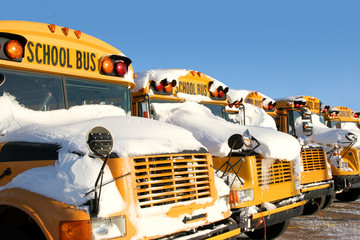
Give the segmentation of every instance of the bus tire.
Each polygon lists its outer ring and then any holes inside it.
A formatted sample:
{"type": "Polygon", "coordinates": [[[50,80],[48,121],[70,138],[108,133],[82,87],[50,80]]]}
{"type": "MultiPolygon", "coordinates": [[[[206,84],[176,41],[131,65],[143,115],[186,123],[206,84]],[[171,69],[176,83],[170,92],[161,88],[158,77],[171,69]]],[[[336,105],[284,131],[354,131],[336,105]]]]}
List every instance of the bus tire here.
{"type": "Polygon", "coordinates": [[[318,211],[320,206],[320,210],[322,208],[325,202],[326,198],[325,196],[322,197],[309,200],[304,206],[304,209],[302,215],[311,215],[318,211]]]}
{"type": "MultiPolygon", "coordinates": [[[[266,227],[266,239],[273,239],[278,237],[284,233],[288,227],[289,223],[290,223],[290,219],[287,219],[287,220],[270,226],[266,227]]],[[[245,232],[245,233],[249,238],[254,239],[265,239],[265,233],[264,228],[259,228],[261,229],[257,229],[251,232],[245,232]]]]}
{"type": "Polygon", "coordinates": [[[3,240],[35,240],[29,236],[25,233],[19,229],[9,228],[11,229],[1,229],[0,232],[0,239],[3,240]]]}
{"type": "Polygon", "coordinates": [[[325,202],[322,208],[320,209],[324,209],[328,207],[332,204],[333,200],[335,197],[335,195],[327,195],[325,198],[325,202]]]}
{"type": "Polygon", "coordinates": [[[352,188],[354,189],[350,189],[347,191],[346,192],[344,191],[340,193],[336,194],[336,199],[338,199],[340,201],[349,202],[357,200],[360,196],[360,188],[352,188]]]}

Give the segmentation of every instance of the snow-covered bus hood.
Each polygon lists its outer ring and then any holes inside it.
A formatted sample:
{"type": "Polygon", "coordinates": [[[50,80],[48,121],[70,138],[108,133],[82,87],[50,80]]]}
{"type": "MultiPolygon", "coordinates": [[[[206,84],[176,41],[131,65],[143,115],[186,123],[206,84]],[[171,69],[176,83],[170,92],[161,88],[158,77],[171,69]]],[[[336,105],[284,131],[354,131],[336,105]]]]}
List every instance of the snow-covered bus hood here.
{"type": "MultiPolygon", "coordinates": [[[[187,150],[195,151],[204,148],[192,135],[189,131],[163,122],[141,118],[126,116],[123,110],[116,107],[100,105],[74,107],[68,110],[58,110],[46,112],[33,111],[20,106],[12,97],[5,95],[0,98],[0,108],[2,112],[0,116],[0,142],[18,141],[59,144],[59,159],[54,165],[29,169],[15,177],[10,183],[0,188],[0,190],[11,188],[22,188],[54,199],[71,205],[80,206],[86,202],[90,196],[85,197],[85,193],[92,189],[102,164],[101,159],[88,157],[89,151],[86,144],[88,131],[96,126],[102,126],[108,129],[112,135],[114,143],[113,152],[123,157],[137,155],[172,153],[187,150]]],[[[122,198],[117,189],[114,182],[103,188],[99,216],[105,216],[123,210],[125,205],[122,198]]],[[[110,169],[106,166],[104,176],[104,183],[113,179],[110,169]]]]}
{"type": "Polygon", "coordinates": [[[123,110],[117,107],[112,106],[98,105],[76,106],[68,110],[57,110],[45,112],[35,111],[27,109],[21,106],[9,96],[0,97],[0,108],[3,112],[0,116],[0,131],[4,136],[0,137],[0,142],[18,141],[48,143],[57,143],[63,148],[67,148],[68,150],[88,154],[89,152],[86,145],[86,140],[89,130],[96,126],[103,126],[109,130],[114,140],[114,146],[113,151],[120,156],[130,156],[179,152],[187,150],[199,150],[203,147],[199,142],[195,140],[190,132],[186,130],[172,125],[149,119],[127,116],[123,110]]]}
{"type": "Polygon", "coordinates": [[[234,134],[243,134],[248,128],[251,135],[255,137],[260,143],[260,147],[256,149],[256,152],[262,155],[266,158],[285,160],[289,160],[298,159],[301,149],[297,139],[287,134],[268,128],[256,126],[244,126],[228,122],[225,120],[212,114],[210,110],[204,106],[193,102],[187,102],[183,103],[153,103],[152,106],[155,112],[155,118],[161,121],[173,124],[184,128],[192,132],[197,140],[201,142],[209,151],[212,155],[221,157],[229,155],[230,150],[228,143],[228,138],[234,134]]]}
{"type": "Polygon", "coordinates": [[[359,131],[352,129],[344,129],[330,128],[325,125],[319,121],[319,119],[317,115],[312,115],[313,131],[312,135],[309,136],[309,140],[315,143],[320,143],[328,150],[332,147],[335,142],[338,141],[345,143],[350,141],[346,138],[346,134],[351,133],[355,134],[356,135],[358,140],[357,141],[353,146],[355,148],[360,149],[360,131],[359,131]]]}

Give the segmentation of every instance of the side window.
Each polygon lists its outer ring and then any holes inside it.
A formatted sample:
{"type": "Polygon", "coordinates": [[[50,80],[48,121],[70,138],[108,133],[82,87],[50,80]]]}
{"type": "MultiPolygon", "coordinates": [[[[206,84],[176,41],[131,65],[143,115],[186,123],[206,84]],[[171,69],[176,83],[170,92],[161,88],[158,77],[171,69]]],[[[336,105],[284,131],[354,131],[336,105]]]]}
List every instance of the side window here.
{"type": "Polygon", "coordinates": [[[61,78],[51,76],[34,74],[30,73],[26,73],[4,70],[0,70],[1,75],[3,80],[0,86],[0,97],[6,93],[7,93],[15,97],[18,102],[26,107],[34,110],[38,110],[45,111],[65,108],[64,97],[63,93],[62,80],[61,78]]]}

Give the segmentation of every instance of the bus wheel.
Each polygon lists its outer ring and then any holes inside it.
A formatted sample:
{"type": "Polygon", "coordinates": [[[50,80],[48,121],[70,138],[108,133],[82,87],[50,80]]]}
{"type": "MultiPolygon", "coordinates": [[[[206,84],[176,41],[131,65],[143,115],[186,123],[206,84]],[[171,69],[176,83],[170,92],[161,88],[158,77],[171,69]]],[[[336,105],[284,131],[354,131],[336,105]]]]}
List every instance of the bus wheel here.
{"type": "Polygon", "coordinates": [[[322,208],[320,209],[324,209],[330,206],[332,203],[335,196],[336,195],[329,195],[325,197],[325,202],[322,208]]]}
{"type": "Polygon", "coordinates": [[[249,238],[254,239],[273,239],[278,237],[284,233],[288,227],[289,223],[290,223],[290,219],[287,220],[267,227],[266,228],[266,236],[265,233],[265,229],[263,228],[257,229],[251,232],[245,232],[245,233],[249,238]]]}
{"type": "Polygon", "coordinates": [[[3,240],[31,240],[33,239],[19,229],[15,229],[11,228],[12,229],[1,229],[0,232],[0,239],[3,240]]]}
{"type": "Polygon", "coordinates": [[[350,189],[347,191],[346,192],[344,191],[338,194],[336,194],[336,199],[340,200],[341,201],[349,202],[357,200],[360,196],[360,188],[352,188],[354,189],[350,189]]]}
{"type": "Polygon", "coordinates": [[[322,197],[309,200],[304,206],[304,209],[302,215],[311,215],[318,211],[320,206],[320,210],[322,208],[325,202],[326,198],[325,196],[322,197]]]}

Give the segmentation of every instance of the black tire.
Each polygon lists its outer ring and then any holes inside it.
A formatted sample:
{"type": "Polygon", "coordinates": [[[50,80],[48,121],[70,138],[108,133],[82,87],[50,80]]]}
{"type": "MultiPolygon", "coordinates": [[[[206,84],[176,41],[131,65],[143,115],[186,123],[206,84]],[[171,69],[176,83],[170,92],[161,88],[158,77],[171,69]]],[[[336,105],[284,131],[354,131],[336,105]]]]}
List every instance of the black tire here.
{"type": "Polygon", "coordinates": [[[326,196],[324,205],[323,206],[321,209],[324,209],[330,206],[332,203],[335,197],[335,195],[330,195],[326,196]]]}
{"type": "Polygon", "coordinates": [[[3,229],[1,230],[0,231],[0,239],[3,240],[33,240],[32,238],[25,233],[23,232],[19,229],[3,229]]]}
{"type": "Polygon", "coordinates": [[[357,200],[360,196],[360,188],[352,188],[354,189],[350,189],[347,191],[346,192],[344,191],[338,194],[336,194],[336,199],[338,199],[340,201],[349,202],[357,200]]]}
{"type": "MultiPolygon", "coordinates": [[[[267,227],[266,228],[266,239],[273,239],[278,237],[284,233],[288,227],[289,223],[290,223],[290,219],[287,220],[267,227]]],[[[259,228],[261,229],[257,229],[252,232],[245,232],[245,233],[249,238],[254,239],[265,239],[265,229],[263,228],[259,228]]]]}
{"type": "Polygon", "coordinates": [[[322,208],[325,202],[326,198],[325,196],[318,198],[309,200],[304,206],[304,209],[302,215],[311,215],[318,211],[320,205],[320,209],[322,208]]]}

